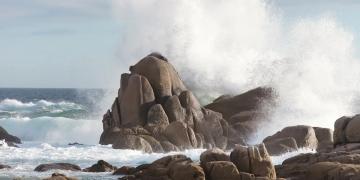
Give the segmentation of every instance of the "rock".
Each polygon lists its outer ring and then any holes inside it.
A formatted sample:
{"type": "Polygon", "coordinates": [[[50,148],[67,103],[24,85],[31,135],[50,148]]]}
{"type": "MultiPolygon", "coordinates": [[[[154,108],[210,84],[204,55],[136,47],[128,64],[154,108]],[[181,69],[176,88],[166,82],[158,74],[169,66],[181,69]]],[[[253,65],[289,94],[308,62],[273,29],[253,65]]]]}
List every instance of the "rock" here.
{"type": "Polygon", "coordinates": [[[11,166],[0,164],[0,169],[10,169],[11,167],[11,166]]]}
{"type": "Polygon", "coordinates": [[[98,162],[90,167],[87,168],[82,171],[87,172],[112,172],[117,169],[115,166],[113,166],[107,162],[103,160],[99,160],[98,162]]]}
{"type": "Polygon", "coordinates": [[[188,134],[187,128],[184,123],[183,123],[179,121],[175,121],[171,123],[170,124],[166,129],[164,133],[164,134],[169,140],[172,143],[181,149],[185,149],[192,148],[192,147],[188,134]]]}
{"type": "Polygon", "coordinates": [[[257,177],[267,177],[271,179],[275,179],[276,177],[275,169],[272,163],[269,155],[264,144],[259,144],[261,145],[247,147],[243,146],[238,146],[231,152],[230,157],[231,161],[235,164],[237,168],[240,172],[244,172],[253,174],[257,177]]]}
{"type": "Polygon", "coordinates": [[[204,169],[207,179],[208,180],[239,180],[240,178],[239,172],[236,167],[232,162],[228,161],[213,161],[211,162],[207,162],[204,169]]]}
{"type": "MultiPolygon", "coordinates": [[[[197,99],[192,92],[187,89],[175,69],[164,56],[158,53],[152,53],[141,60],[133,66],[130,67],[130,73],[125,73],[121,75],[120,88],[111,108],[103,115],[103,132],[101,135],[99,143],[103,145],[112,144],[113,148],[141,150],[148,152],[164,152],[181,150],[195,148],[204,148],[215,147],[223,149],[228,149],[232,148],[237,144],[245,144],[245,141],[259,124],[258,122],[242,124],[235,121],[234,125],[228,123],[228,119],[224,119],[222,113],[227,116],[229,112],[221,111],[218,112],[202,107],[197,99]]],[[[228,99],[217,100],[215,105],[207,105],[213,109],[225,110],[230,109],[230,113],[236,114],[245,111],[253,111],[259,114],[258,105],[272,93],[266,88],[259,88],[228,99]]]]}
{"type": "Polygon", "coordinates": [[[317,151],[330,151],[333,147],[334,142],[333,139],[333,130],[329,129],[330,128],[313,127],[315,131],[316,136],[318,141],[318,144],[317,151]]]}
{"type": "Polygon", "coordinates": [[[187,90],[174,68],[167,62],[150,55],[140,60],[137,64],[132,67],[130,71],[133,73],[139,74],[147,78],[154,90],[155,95],[157,99],[161,99],[164,97],[175,95],[179,95],[183,91],[187,90]]]}
{"type": "Polygon", "coordinates": [[[304,147],[313,149],[317,149],[318,143],[317,136],[316,138],[315,130],[311,127],[309,126],[299,125],[297,126],[290,126],[283,129],[275,134],[271,136],[266,137],[263,141],[265,143],[273,141],[277,139],[282,139],[288,137],[293,137],[296,141],[297,145],[299,148],[304,147]]]}
{"type": "Polygon", "coordinates": [[[264,143],[269,154],[269,155],[273,156],[280,155],[287,152],[295,151],[298,149],[296,141],[293,137],[286,137],[288,138],[283,138],[268,140],[268,141],[264,143]]]}
{"type": "Polygon", "coordinates": [[[114,175],[130,175],[135,173],[136,169],[136,168],[128,166],[121,166],[123,167],[119,168],[116,170],[115,171],[113,174],[114,175]]]}
{"type": "Polygon", "coordinates": [[[345,130],[347,125],[351,119],[350,117],[343,116],[335,121],[334,128],[334,145],[343,144],[347,143],[346,138],[345,130]]]}
{"type": "Polygon", "coordinates": [[[72,177],[68,177],[63,174],[57,173],[53,173],[51,177],[43,179],[46,180],[77,180],[77,178],[72,177]]]}
{"type": "Polygon", "coordinates": [[[234,115],[240,112],[254,110],[258,108],[262,101],[272,99],[274,95],[273,93],[274,93],[272,89],[268,88],[261,87],[249,91],[244,93],[240,95],[235,96],[231,98],[227,98],[220,100],[222,101],[217,101],[205,106],[205,108],[221,113],[225,119],[229,119],[234,115]]]}
{"type": "Polygon", "coordinates": [[[68,143],[69,146],[78,146],[85,145],[77,142],[73,142],[75,143],[68,143]]]}
{"type": "Polygon", "coordinates": [[[333,162],[321,162],[311,165],[308,169],[308,171],[306,175],[306,179],[315,179],[322,180],[333,179],[335,180],[340,179],[338,180],[345,179],[359,179],[360,177],[360,165],[356,164],[344,164],[333,162]]]}
{"type": "Polygon", "coordinates": [[[78,166],[73,164],[67,163],[54,163],[50,164],[42,164],[38,166],[34,169],[34,171],[43,172],[55,169],[60,170],[78,171],[81,171],[81,168],[78,166]]]}
{"type": "Polygon", "coordinates": [[[215,148],[207,150],[200,155],[200,160],[202,168],[203,167],[205,167],[205,164],[209,162],[218,161],[230,161],[230,157],[222,150],[218,148],[215,148]]]}
{"type": "Polygon", "coordinates": [[[0,140],[5,140],[5,142],[10,143],[14,143],[21,144],[21,142],[20,138],[17,137],[9,134],[4,128],[0,126],[0,140]]]}
{"type": "Polygon", "coordinates": [[[126,87],[122,92],[120,100],[121,124],[121,126],[127,127],[131,127],[139,125],[145,125],[147,117],[147,113],[149,109],[155,101],[154,93],[152,87],[145,76],[137,75],[137,74],[133,74],[128,78],[128,83],[126,87]]]}
{"type": "Polygon", "coordinates": [[[123,136],[118,136],[116,140],[112,146],[115,149],[128,149],[139,150],[150,153],[151,152],[153,152],[152,149],[151,145],[144,139],[142,137],[134,135],[121,135],[123,136]]]}
{"type": "Polygon", "coordinates": [[[360,143],[360,136],[358,132],[358,130],[360,127],[360,114],[359,114],[352,117],[345,117],[347,116],[342,117],[337,120],[336,121],[334,127],[334,144],[335,146],[350,143],[360,143]]]}
{"type": "Polygon", "coordinates": [[[133,173],[133,176],[126,176],[125,179],[152,179],[177,180],[181,180],[185,179],[190,180],[205,180],[205,175],[202,168],[198,165],[194,164],[191,159],[183,155],[170,155],[172,156],[167,156],[159,159],[150,164],[141,165],[137,167],[133,173]]]}

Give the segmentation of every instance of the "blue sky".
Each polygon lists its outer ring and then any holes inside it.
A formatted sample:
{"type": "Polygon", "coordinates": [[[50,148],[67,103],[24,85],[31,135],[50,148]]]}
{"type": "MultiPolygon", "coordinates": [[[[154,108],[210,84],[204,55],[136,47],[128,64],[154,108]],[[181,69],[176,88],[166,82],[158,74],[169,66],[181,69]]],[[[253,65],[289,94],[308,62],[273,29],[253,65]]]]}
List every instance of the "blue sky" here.
{"type": "MultiPolygon", "coordinates": [[[[120,70],[127,67],[120,68],[121,64],[116,53],[117,49],[121,48],[118,44],[121,33],[121,22],[113,16],[112,0],[0,0],[0,87],[70,87],[83,88],[116,87],[119,80],[120,70]]],[[[326,14],[333,16],[347,29],[353,32],[355,36],[355,44],[359,47],[360,17],[360,2],[353,0],[320,0],[316,1],[304,0],[273,0],[273,4],[281,11],[286,23],[301,18],[314,17],[326,14]]]]}

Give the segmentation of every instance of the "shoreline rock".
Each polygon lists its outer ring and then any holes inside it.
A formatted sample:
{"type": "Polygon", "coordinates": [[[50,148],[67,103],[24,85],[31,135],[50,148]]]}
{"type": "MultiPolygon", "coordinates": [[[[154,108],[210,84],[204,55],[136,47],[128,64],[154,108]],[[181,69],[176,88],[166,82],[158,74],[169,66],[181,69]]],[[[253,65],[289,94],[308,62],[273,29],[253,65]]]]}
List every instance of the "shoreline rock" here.
{"type": "Polygon", "coordinates": [[[43,172],[56,169],[58,170],[62,170],[77,171],[81,171],[81,168],[77,165],[72,164],[68,163],[52,163],[48,164],[41,164],[37,166],[34,170],[35,171],[39,172],[43,172]]]}
{"type": "Polygon", "coordinates": [[[194,95],[185,86],[175,69],[164,56],[158,53],[152,53],[144,58],[134,65],[130,67],[130,73],[121,74],[120,88],[111,108],[103,115],[103,132],[101,135],[99,143],[104,145],[112,144],[114,149],[128,149],[141,150],[148,153],[155,152],[164,152],[175,151],[198,148],[211,148],[230,149],[234,147],[238,144],[245,145],[248,138],[255,130],[259,123],[255,120],[258,115],[262,113],[260,109],[261,103],[267,99],[272,99],[273,95],[271,88],[258,88],[234,97],[219,98],[209,105],[202,107],[194,95]],[[225,107],[231,109],[230,113],[223,111],[225,107]]]}
{"type": "Polygon", "coordinates": [[[0,126],[0,140],[5,140],[5,142],[9,145],[7,146],[18,147],[16,144],[20,144],[22,143],[20,138],[19,138],[8,133],[4,128],[0,126]]]}

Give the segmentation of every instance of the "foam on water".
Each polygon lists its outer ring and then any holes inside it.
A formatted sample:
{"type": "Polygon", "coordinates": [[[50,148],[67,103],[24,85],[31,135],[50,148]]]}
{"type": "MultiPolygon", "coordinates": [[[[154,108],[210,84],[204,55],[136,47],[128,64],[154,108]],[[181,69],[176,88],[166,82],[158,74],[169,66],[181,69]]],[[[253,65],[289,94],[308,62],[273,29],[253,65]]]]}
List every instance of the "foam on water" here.
{"type": "MultiPolygon", "coordinates": [[[[133,150],[120,150],[112,149],[111,146],[91,145],[66,146],[60,145],[52,145],[47,143],[31,142],[26,142],[19,146],[22,148],[17,148],[4,146],[0,147],[0,162],[14,167],[10,170],[0,170],[0,177],[5,176],[11,177],[18,176],[32,176],[41,177],[48,176],[54,171],[43,173],[37,173],[32,170],[38,165],[42,163],[64,162],[76,164],[83,168],[88,167],[95,163],[99,160],[102,159],[116,166],[120,167],[125,165],[136,166],[146,163],[150,163],[157,159],[167,155],[180,154],[184,154],[193,160],[198,162],[200,154],[205,150],[201,149],[187,150],[182,152],[156,153],[149,154],[133,150]]],[[[95,177],[100,176],[103,178],[115,178],[109,173],[102,173],[98,174],[88,173],[64,172],[67,174],[83,177],[82,176],[88,177],[89,176],[95,177]]]]}

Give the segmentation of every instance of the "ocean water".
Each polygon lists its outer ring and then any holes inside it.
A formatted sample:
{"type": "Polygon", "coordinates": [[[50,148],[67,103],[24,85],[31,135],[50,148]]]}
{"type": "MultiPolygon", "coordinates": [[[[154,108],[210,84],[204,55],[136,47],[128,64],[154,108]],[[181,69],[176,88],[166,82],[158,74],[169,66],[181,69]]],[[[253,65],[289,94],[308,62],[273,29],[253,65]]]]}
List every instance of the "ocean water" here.
{"type": "MultiPolygon", "coordinates": [[[[113,149],[109,146],[97,145],[102,129],[101,117],[107,107],[110,107],[112,99],[116,92],[111,90],[58,89],[0,89],[0,126],[4,127],[8,132],[21,138],[24,144],[19,144],[20,148],[8,147],[5,142],[0,141],[0,160],[0,164],[10,165],[13,168],[0,170],[0,179],[12,179],[16,177],[21,177],[27,179],[37,179],[49,176],[54,172],[58,172],[84,179],[116,179],[120,176],[114,176],[109,173],[93,173],[62,171],[58,170],[40,173],[33,171],[36,166],[43,163],[47,163],[64,162],[76,164],[83,168],[89,167],[101,159],[106,161],[118,167],[126,165],[135,166],[145,163],[150,163],[159,158],[167,155],[180,153],[186,155],[195,161],[199,161],[200,154],[206,150],[202,149],[187,150],[182,152],[158,153],[147,154],[139,151],[129,150],[119,150],[113,149]],[[68,143],[78,142],[85,145],[70,146],[68,143]]],[[[272,157],[275,165],[281,163],[284,159],[295,155],[301,152],[310,152],[307,150],[302,150],[298,152],[285,154],[277,157],[272,157]]]]}

